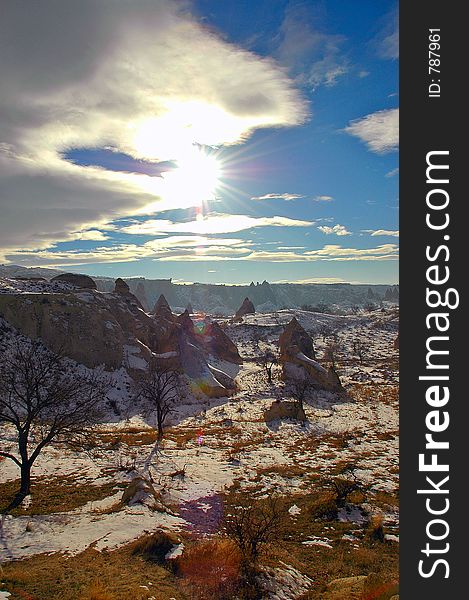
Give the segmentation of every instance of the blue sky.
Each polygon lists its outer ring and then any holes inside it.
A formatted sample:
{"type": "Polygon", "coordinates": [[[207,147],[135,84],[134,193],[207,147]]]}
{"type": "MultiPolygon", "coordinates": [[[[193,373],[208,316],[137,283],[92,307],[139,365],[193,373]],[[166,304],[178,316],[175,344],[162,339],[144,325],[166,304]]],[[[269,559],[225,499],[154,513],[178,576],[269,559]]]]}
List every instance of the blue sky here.
{"type": "Polygon", "coordinates": [[[282,0],[166,2],[157,0],[83,1],[80,11],[63,9],[52,0],[45,0],[41,11],[21,13],[22,7],[10,7],[6,20],[4,59],[0,73],[9,90],[0,101],[0,112],[10,121],[0,129],[0,200],[4,217],[0,226],[0,260],[7,263],[54,267],[97,275],[166,278],[186,282],[241,283],[253,281],[344,281],[370,283],[398,282],[398,67],[397,12],[396,2],[348,1],[299,2],[282,0]],[[33,64],[26,60],[27,44],[34,44],[33,64]]]}

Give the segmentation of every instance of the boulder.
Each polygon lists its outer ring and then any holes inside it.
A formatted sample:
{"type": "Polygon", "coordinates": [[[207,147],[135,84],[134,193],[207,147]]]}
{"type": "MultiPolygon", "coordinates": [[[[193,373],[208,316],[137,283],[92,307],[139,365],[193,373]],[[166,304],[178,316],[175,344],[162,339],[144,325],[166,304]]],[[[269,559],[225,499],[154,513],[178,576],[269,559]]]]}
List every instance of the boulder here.
{"type": "Polygon", "coordinates": [[[269,408],[264,413],[264,420],[267,422],[288,418],[296,420],[305,421],[307,420],[304,410],[297,402],[287,401],[274,401],[269,408]]]}
{"type": "Polygon", "coordinates": [[[249,314],[253,314],[255,313],[255,309],[254,305],[251,300],[247,297],[246,297],[241,305],[235,314],[235,319],[241,319],[244,315],[249,314]]]}
{"type": "Polygon", "coordinates": [[[344,392],[339,378],[335,370],[332,366],[326,369],[315,360],[314,348],[312,340],[308,334],[294,317],[286,327],[279,339],[280,353],[280,361],[283,365],[283,375],[284,379],[302,380],[308,379],[312,385],[320,389],[333,392],[344,392]]]}
{"type": "Polygon", "coordinates": [[[90,277],[86,275],[82,274],[70,273],[64,273],[54,277],[49,281],[54,282],[62,282],[67,283],[75,287],[85,289],[89,289],[96,290],[97,288],[96,282],[90,277]]]}

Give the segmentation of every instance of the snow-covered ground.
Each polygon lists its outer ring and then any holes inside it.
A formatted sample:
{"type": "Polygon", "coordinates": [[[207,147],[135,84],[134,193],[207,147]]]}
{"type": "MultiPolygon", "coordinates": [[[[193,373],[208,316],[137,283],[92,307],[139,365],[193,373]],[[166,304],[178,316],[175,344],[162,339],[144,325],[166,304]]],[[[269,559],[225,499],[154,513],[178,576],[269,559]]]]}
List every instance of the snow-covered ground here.
{"type": "MultiPolygon", "coordinates": [[[[71,511],[49,514],[5,516],[0,531],[0,560],[10,560],[45,552],[77,553],[92,545],[97,550],[117,548],[147,532],[162,528],[210,533],[217,530],[222,512],[221,493],[234,483],[260,496],[274,492],[284,495],[307,494],[316,478],[338,473],[343,465],[353,463],[355,476],[373,492],[395,493],[398,486],[398,448],[397,351],[392,346],[397,334],[397,315],[391,311],[342,317],[297,310],[285,310],[269,314],[247,316],[241,324],[220,321],[237,346],[244,361],[242,367],[230,365],[239,389],[233,397],[221,399],[198,399],[188,391],[179,406],[165,437],[161,451],[153,454],[149,473],[167,511],[142,504],[127,506],[119,504],[123,488],[137,475],[146,471],[153,446],[151,435],[141,443],[132,443],[127,439],[115,445],[108,441],[123,434],[151,433],[152,420],[139,414],[132,402],[129,383],[122,371],[115,373],[112,397],[114,410],[97,434],[98,451],[90,455],[61,448],[45,448],[32,470],[35,480],[56,480],[66,476],[81,485],[116,484],[108,498],[85,504],[71,511]],[[280,367],[274,367],[274,382],[269,384],[258,361],[260,343],[275,348],[279,334],[294,315],[313,338],[319,363],[328,344],[336,343],[337,368],[348,395],[340,398],[325,392],[313,392],[305,404],[307,422],[281,421],[265,423],[264,412],[274,400],[289,398],[289,388],[280,378],[280,367]],[[361,341],[362,357],[354,356],[357,340],[361,341]]],[[[18,469],[12,461],[1,460],[0,483],[19,478],[18,469]]],[[[359,523],[363,516],[356,506],[346,506],[338,518],[359,523]]],[[[397,534],[398,511],[390,505],[383,515],[385,523],[397,534]]],[[[306,545],[329,545],[330,540],[308,537],[301,542],[306,545]]],[[[13,438],[7,430],[3,442],[7,449],[13,438]]],[[[286,566],[284,577],[288,580],[296,575],[286,566]]],[[[293,519],[300,509],[293,502],[290,513],[293,519]]],[[[379,511],[370,504],[365,507],[370,514],[379,511]]]]}

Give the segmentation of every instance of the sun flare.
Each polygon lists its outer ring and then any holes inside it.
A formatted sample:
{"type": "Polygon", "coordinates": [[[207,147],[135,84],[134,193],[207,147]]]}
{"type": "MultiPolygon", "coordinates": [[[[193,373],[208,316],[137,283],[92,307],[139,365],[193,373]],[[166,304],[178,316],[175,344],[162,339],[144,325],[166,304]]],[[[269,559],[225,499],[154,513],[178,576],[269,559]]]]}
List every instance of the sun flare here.
{"type": "Polygon", "coordinates": [[[197,146],[193,146],[176,161],[176,169],[163,173],[164,185],[164,191],[166,199],[178,199],[187,198],[194,205],[200,204],[214,198],[219,185],[222,172],[221,166],[219,161],[215,156],[208,153],[203,149],[197,146]]]}

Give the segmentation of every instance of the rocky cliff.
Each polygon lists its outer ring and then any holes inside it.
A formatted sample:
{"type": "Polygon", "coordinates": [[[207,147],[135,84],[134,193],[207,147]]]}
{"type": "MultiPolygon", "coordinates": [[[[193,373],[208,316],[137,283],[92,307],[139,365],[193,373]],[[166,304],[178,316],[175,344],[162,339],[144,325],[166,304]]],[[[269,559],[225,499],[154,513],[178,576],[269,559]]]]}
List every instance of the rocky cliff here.
{"type": "MultiPolygon", "coordinates": [[[[45,282],[21,282],[4,280],[0,287],[0,315],[23,334],[33,339],[41,338],[48,347],[55,351],[61,350],[65,355],[88,367],[104,365],[109,371],[124,367],[131,373],[145,368],[151,356],[159,358],[187,375],[208,395],[221,396],[231,393],[236,386],[230,378],[223,378],[223,384],[213,375],[207,360],[209,354],[205,346],[205,336],[195,336],[189,322],[190,318],[187,313],[181,322],[172,313],[165,299],[161,299],[160,305],[163,309],[152,315],[145,312],[139,300],[131,293],[128,285],[122,280],[117,280],[113,292],[101,292],[91,288],[84,289],[67,281],[45,282]]],[[[239,357],[235,345],[223,334],[228,341],[211,349],[216,358],[239,357]],[[222,352],[225,346],[229,348],[228,354],[222,352]]]]}

